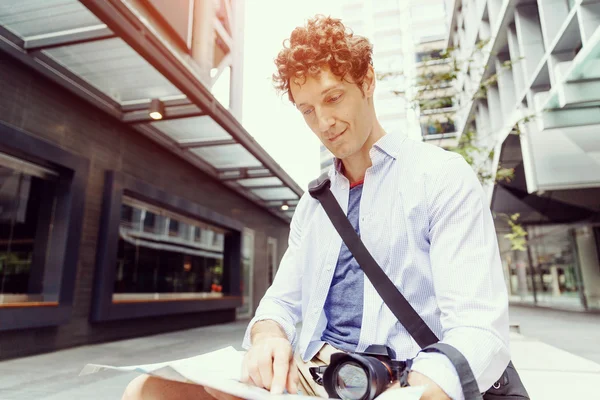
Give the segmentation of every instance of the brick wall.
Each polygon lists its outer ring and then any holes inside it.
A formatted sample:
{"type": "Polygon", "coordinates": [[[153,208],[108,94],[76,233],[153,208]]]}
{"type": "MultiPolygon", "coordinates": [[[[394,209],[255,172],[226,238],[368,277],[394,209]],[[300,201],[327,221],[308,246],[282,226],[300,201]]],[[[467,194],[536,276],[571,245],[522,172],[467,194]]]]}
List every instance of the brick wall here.
{"type": "Polygon", "coordinates": [[[278,238],[279,259],[287,246],[288,228],[287,224],[206,175],[196,168],[125,125],[40,75],[0,52],[0,120],[91,160],[85,202],[85,209],[73,309],[70,322],[64,326],[14,331],[0,332],[0,359],[16,357],[89,343],[139,336],[234,320],[234,311],[201,313],[95,324],[87,321],[91,305],[97,236],[99,227],[105,170],[111,169],[125,172],[173,194],[185,198],[240,221],[255,232],[254,279],[254,308],[267,288],[266,263],[267,236],[278,238]]]}

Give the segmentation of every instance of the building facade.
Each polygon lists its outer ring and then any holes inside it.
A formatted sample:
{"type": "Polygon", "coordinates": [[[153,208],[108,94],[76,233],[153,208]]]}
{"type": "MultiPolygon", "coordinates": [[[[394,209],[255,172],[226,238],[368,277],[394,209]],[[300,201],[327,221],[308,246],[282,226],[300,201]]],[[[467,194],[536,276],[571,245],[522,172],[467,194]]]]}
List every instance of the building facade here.
{"type": "Polygon", "coordinates": [[[0,240],[0,360],[74,346],[249,318],[271,281],[287,243],[289,220],[302,190],[249,135],[236,118],[240,109],[240,60],[243,2],[216,1],[108,0],[103,2],[68,0],[17,0],[0,3],[0,240]],[[224,89],[217,99],[210,90],[225,76],[224,89]]]}
{"type": "MultiPolygon", "coordinates": [[[[429,141],[446,148],[454,143],[455,134],[452,123],[454,110],[452,105],[453,87],[447,83],[435,86],[421,84],[422,76],[429,74],[444,74],[449,67],[448,63],[438,58],[439,53],[445,48],[445,40],[448,28],[444,0],[342,0],[337,15],[354,33],[367,37],[373,45],[373,63],[378,79],[374,100],[378,118],[385,130],[391,132],[401,132],[414,139],[429,141]]],[[[324,171],[332,165],[332,155],[321,145],[321,170],[324,171]]]]}
{"type": "Polygon", "coordinates": [[[493,150],[491,173],[495,174],[499,166],[514,169],[514,175],[510,181],[501,181],[488,187],[492,211],[494,212],[507,284],[513,302],[582,310],[600,308],[600,160],[598,151],[600,144],[600,118],[596,110],[600,102],[600,1],[541,0],[535,1],[509,0],[448,0],[450,30],[446,45],[457,48],[463,57],[471,55],[475,62],[456,80],[459,97],[456,127],[460,136],[469,131],[475,132],[480,143],[493,150]],[[506,217],[516,215],[518,222],[527,232],[527,244],[524,250],[515,250],[505,235],[514,232],[506,217]]]}

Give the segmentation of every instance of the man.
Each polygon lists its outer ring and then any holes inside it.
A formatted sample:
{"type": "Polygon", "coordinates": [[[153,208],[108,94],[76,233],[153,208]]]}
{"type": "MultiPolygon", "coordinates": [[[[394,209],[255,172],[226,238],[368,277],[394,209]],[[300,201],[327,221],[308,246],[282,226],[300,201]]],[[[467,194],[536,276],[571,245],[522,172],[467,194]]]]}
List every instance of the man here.
{"type": "MultiPolygon", "coordinates": [[[[396,132],[386,133],[377,120],[374,104],[375,76],[372,64],[372,47],[368,40],[348,32],[340,20],[318,16],[292,31],[289,43],[277,56],[274,81],[302,114],[308,126],[336,157],[335,166],[330,172],[331,189],[370,253],[426,323],[442,341],[456,347],[467,359],[483,393],[498,379],[509,362],[507,297],[491,214],[483,191],[472,170],[461,156],[430,145],[407,139],[396,132]]],[[[333,351],[362,351],[371,344],[384,344],[393,348],[399,360],[414,358],[408,381],[410,385],[426,385],[423,399],[463,399],[458,376],[451,362],[440,353],[419,353],[420,348],[383,302],[341,240],[318,201],[305,194],[299,203],[292,221],[288,247],[274,282],[263,298],[247,330],[243,344],[248,350],[244,359],[243,380],[276,392],[296,393],[300,384],[302,393],[323,396],[324,390],[314,383],[307,371],[308,366],[325,363],[333,351]],[[299,337],[294,326],[301,320],[304,326],[299,337]]],[[[208,397],[201,387],[142,377],[131,383],[124,398],[177,399],[208,397]]],[[[229,396],[207,389],[212,396],[225,400],[229,396]]]]}

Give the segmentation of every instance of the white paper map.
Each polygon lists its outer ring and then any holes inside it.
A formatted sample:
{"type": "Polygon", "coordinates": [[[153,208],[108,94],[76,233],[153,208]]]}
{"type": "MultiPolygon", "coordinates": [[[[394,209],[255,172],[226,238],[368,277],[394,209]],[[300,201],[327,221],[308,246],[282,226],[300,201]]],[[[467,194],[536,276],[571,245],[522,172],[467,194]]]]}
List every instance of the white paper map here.
{"type": "MultiPolygon", "coordinates": [[[[80,376],[91,374],[107,370],[115,370],[125,372],[138,372],[170,380],[197,384],[210,387],[241,398],[252,400],[276,400],[281,397],[289,400],[310,398],[305,396],[285,394],[281,395],[273,395],[267,390],[240,382],[243,353],[235,350],[232,346],[213,352],[184,359],[152,364],[117,367],[113,366],[93,364],[88,364],[80,371],[80,376]]],[[[419,400],[425,387],[415,387],[391,391],[378,396],[379,400],[419,400]]]]}

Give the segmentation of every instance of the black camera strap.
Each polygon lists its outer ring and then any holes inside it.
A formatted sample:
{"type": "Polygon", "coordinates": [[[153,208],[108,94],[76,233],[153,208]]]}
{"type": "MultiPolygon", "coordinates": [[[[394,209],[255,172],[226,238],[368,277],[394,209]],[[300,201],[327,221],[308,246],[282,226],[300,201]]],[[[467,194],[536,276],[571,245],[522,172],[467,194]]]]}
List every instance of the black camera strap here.
{"type": "Polygon", "coordinates": [[[328,175],[324,174],[309,185],[309,193],[320,202],[337,231],[365,274],[385,303],[396,317],[419,345],[424,348],[439,341],[437,337],[400,292],[374,259],[364,245],[337,201],[330,190],[330,182],[328,175]]]}
{"type": "Polygon", "coordinates": [[[466,400],[481,400],[482,396],[478,389],[477,383],[466,358],[455,348],[446,344],[436,342],[440,341],[435,334],[426,324],[377,263],[364,245],[337,201],[330,190],[331,183],[327,172],[309,184],[309,192],[311,196],[319,201],[342,239],[384,302],[421,348],[428,352],[440,352],[450,359],[458,373],[464,395],[466,400]]]}

